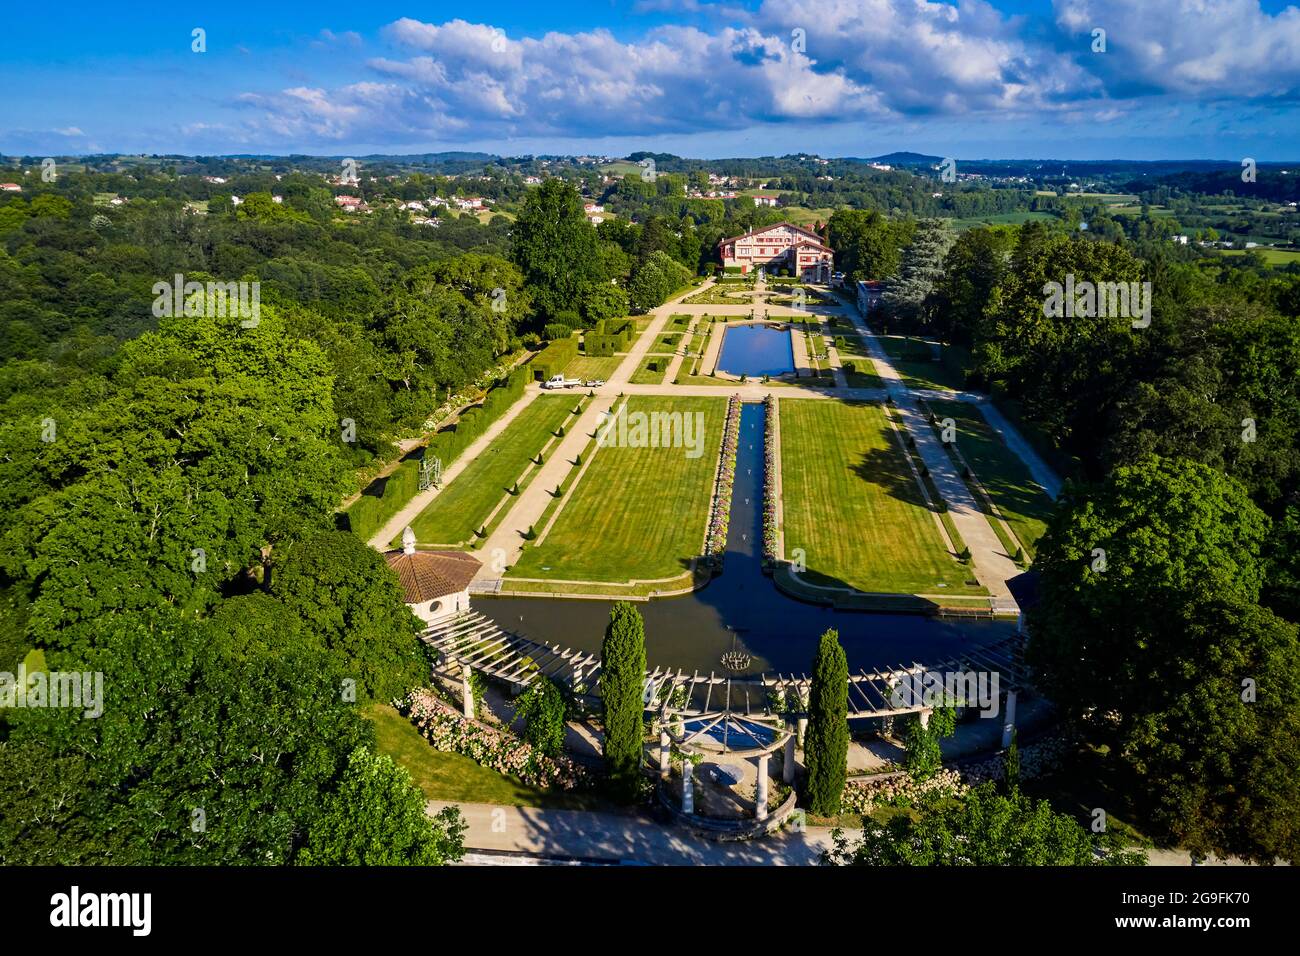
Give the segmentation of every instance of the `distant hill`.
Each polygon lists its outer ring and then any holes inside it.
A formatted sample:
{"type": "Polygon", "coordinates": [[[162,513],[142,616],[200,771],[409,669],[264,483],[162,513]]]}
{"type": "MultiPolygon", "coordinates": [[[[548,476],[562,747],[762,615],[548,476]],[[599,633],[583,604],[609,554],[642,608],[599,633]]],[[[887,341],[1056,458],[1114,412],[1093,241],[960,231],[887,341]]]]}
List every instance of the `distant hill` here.
{"type": "Polygon", "coordinates": [[[863,161],[898,166],[916,166],[923,165],[928,166],[941,163],[945,157],[929,155],[906,151],[899,151],[883,155],[869,158],[863,161]]]}

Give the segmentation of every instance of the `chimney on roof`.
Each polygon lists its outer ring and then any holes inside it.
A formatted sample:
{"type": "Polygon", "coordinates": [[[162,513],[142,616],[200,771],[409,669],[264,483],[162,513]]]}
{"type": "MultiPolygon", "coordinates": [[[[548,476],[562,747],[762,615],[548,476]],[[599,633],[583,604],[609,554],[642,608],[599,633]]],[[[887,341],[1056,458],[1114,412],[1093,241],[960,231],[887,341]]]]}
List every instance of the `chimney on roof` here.
{"type": "Polygon", "coordinates": [[[416,537],[411,527],[407,526],[403,532],[402,537],[403,552],[408,555],[414,554],[416,550],[416,537]]]}

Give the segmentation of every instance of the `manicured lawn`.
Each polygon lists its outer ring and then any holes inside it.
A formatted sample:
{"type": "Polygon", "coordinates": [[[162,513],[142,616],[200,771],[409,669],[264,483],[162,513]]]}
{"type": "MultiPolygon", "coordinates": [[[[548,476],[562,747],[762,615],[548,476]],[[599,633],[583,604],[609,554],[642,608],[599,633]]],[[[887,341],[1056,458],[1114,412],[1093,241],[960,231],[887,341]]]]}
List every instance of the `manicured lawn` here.
{"type": "Polygon", "coordinates": [[[968,403],[949,401],[931,401],[927,404],[940,420],[951,417],[957,425],[957,446],[976,476],[992,498],[1031,557],[1053,511],[1053,501],[1033,480],[1026,466],[989,426],[977,407],[968,403]]]}
{"type": "Polygon", "coordinates": [[[703,453],[690,459],[683,448],[620,447],[614,444],[596,450],[579,484],[566,492],[570,497],[540,546],[528,545],[508,576],[570,580],[614,581],[667,578],[687,572],[690,559],[698,556],[702,547],[725,414],[726,398],[677,398],[654,396],[629,396],[627,414],[661,411],[703,415],[703,453]]]}
{"type": "Polygon", "coordinates": [[[612,356],[594,356],[578,355],[567,364],[563,371],[566,378],[589,380],[595,379],[608,380],[626,357],[626,354],[616,354],[612,356]]]}
{"type": "Polygon", "coordinates": [[[930,360],[926,356],[939,353],[937,344],[933,349],[921,339],[900,336],[878,335],[877,340],[908,387],[916,389],[961,389],[965,386],[962,377],[937,360],[930,360]]]}
{"type": "Polygon", "coordinates": [[[843,344],[837,347],[842,366],[854,365],[855,372],[846,372],[850,387],[867,388],[883,388],[883,383],[877,375],[863,339],[856,333],[836,328],[834,332],[835,338],[843,340],[843,344]]]}
{"type": "Polygon", "coordinates": [[[509,806],[565,807],[579,808],[594,802],[594,798],[551,793],[530,787],[513,778],[481,766],[466,756],[435,750],[410,722],[389,705],[377,703],[364,712],[374,725],[377,749],[403,766],[428,799],[463,802],[478,802],[509,806]]]}
{"type": "Polygon", "coordinates": [[[421,545],[452,545],[468,541],[479,527],[485,524],[490,513],[550,438],[555,430],[569,419],[570,412],[582,398],[582,394],[571,393],[563,395],[540,395],[463,471],[437,495],[411,525],[421,545]]]}
{"type": "Polygon", "coordinates": [[[1069,813],[1085,826],[1092,824],[1094,808],[1105,807],[1107,828],[1112,830],[1128,843],[1150,847],[1153,841],[1141,830],[1143,824],[1129,796],[1140,785],[1125,774],[1113,759],[1108,759],[1109,747],[1084,742],[1067,755],[1058,769],[1052,773],[1022,781],[1022,790],[1033,799],[1047,799],[1058,812],[1069,813]]]}
{"type": "Polygon", "coordinates": [[[779,402],[786,558],[798,547],[806,551],[807,580],[826,586],[847,586],[866,592],[978,594],[983,589],[966,583],[969,571],[947,553],[931,512],[927,509],[910,469],[879,405],[811,399],[784,399],[779,402]]]}
{"type": "Polygon", "coordinates": [[[630,378],[630,382],[634,384],[662,384],[668,365],[671,361],[671,356],[664,354],[655,354],[643,359],[640,365],[630,378]],[[654,369],[649,368],[653,365],[654,369]]]}

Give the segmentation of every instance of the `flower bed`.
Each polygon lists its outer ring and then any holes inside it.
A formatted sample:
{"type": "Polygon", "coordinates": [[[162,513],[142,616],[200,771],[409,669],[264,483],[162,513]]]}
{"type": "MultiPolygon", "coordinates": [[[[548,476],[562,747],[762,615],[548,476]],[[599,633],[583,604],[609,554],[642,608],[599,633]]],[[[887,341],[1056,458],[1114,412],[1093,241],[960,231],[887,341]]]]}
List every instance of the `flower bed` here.
{"type": "Polygon", "coordinates": [[[967,783],[963,782],[961,774],[954,770],[941,770],[932,777],[919,783],[908,775],[895,776],[879,781],[850,781],[845,787],[841,801],[841,808],[843,812],[867,815],[878,805],[895,805],[901,801],[912,802],[925,795],[935,793],[954,796],[963,795],[968,789],[967,783]]]}
{"type": "Polygon", "coordinates": [[[763,560],[765,565],[772,566],[780,559],[779,548],[777,486],[777,472],[775,422],[776,408],[774,397],[770,394],[764,399],[766,412],[764,435],[764,503],[762,533],[763,537],[763,560]]]}
{"type": "Polygon", "coordinates": [[[467,406],[477,402],[499,381],[506,378],[516,367],[514,363],[506,362],[497,365],[481,374],[472,384],[449,396],[435,409],[422,425],[424,431],[435,431],[455,413],[467,406]]]}
{"type": "Polygon", "coordinates": [[[398,704],[398,709],[411,720],[421,734],[435,749],[462,755],[489,769],[513,776],[525,784],[540,789],[579,790],[593,786],[596,779],[593,772],[566,757],[548,758],[508,731],[497,730],[468,720],[428,690],[416,690],[398,704]]]}
{"type": "Polygon", "coordinates": [[[729,399],[709,520],[704,549],[705,556],[719,564],[725,551],[738,447],[738,432],[740,417],[741,403],[738,395],[732,395],[729,399]]]}
{"type": "MultiPolygon", "coordinates": [[[[842,812],[868,814],[877,806],[907,804],[931,793],[959,797],[973,787],[983,783],[1001,781],[1005,775],[1005,757],[1002,752],[956,769],[944,769],[920,784],[907,775],[894,775],[886,779],[848,781],[842,797],[842,812]]],[[[1062,736],[1052,736],[1037,741],[1020,750],[1020,780],[1030,779],[1056,771],[1071,748],[1070,742],[1062,736]]]]}

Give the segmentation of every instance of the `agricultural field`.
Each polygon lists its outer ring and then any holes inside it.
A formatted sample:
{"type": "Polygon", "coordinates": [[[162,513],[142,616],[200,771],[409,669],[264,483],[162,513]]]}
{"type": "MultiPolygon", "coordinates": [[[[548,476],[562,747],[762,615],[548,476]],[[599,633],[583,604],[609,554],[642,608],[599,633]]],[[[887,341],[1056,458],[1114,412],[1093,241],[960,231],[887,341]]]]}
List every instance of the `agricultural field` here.
{"type": "Polygon", "coordinates": [[[564,395],[540,395],[524,408],[503,432],[448,485],[437,495],[411,525],[420,547],[451,546],[469,542],[480,527],[487,523],[491,513],[558,428],[567,422],[573,409],[583,396],[572,394],[564,395]]]}
{"type": "Polygon", "coordinates": [[[1009,225],[1020,225],[1032,221],[1049,221],[1057,218],[1054,214],[1038,211],[1017,211],[1008,213],[992,214],[978,217],[958,218],[953,220],[953,226],[959,232],[982,226],[1009,225]]]}
{"type": "Polygon", "coordinates": [[[848,587],[867,592],[968,595],[984,593],[978,585],[968,584],[969,570],[948,554],[935,522],[880,405],[809,399],[782,399],[779,404],[786,558],[798,547],[806,553],[805,581],[827,587],[848,587]]]}
{"type": "Polygon", "coordinates": [[[1290,249],[1264,248],[1257,248],[1249,250],[1223,250],[1221,254],[1227,256],[1237,256],[1244,255],[1248,252],[1260,254],[1269,265],[1279,265],[1283,266],[1293,263],[1300,263],[1300,250],[1290,249]]]}
{"type": "Polygon", "coordinates": [[[957,425],[957,447],[1024,547],[1027,555],[1031,557],[1053,511],[1054,503],[1042,488],[1034,482],[1022,460],[1007,447],[973,404],[954,401],[929,401],[928,406],[940,420],[951,417],[957,425]]]}
{"type": "Polygon", "coordinates": [[[726,398],[691,398],[632,396],[627,400],[627,413],[679,412],[685,415],[702,414],[704,423],[701,455],[692,459],[682,447],[659,448],[610,446],[596,449],[577,486],[565,489],[567,499],[550,529],[537,528],[538,542],[527,545],[506,578],[540,578],[604,582],[671,578],[685,573],[703,545],[727,403],[726,398]]]}

